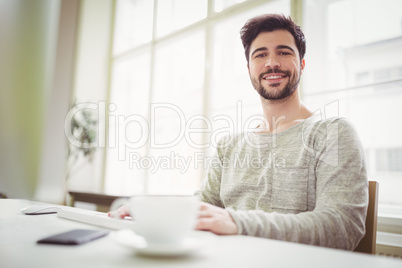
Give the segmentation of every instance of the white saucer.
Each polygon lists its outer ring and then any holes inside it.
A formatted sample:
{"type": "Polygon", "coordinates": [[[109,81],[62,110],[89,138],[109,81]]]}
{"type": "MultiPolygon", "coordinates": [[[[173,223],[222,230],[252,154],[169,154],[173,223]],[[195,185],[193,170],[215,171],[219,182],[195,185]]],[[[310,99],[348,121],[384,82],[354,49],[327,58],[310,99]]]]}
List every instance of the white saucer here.
{"type": "Polygon", "coordinates": [[[186,255],[192,253],[204,245],[212,241],[216,236],[210,232],[196,231],[192,232],[190,236],[181,243],[176,245],[156,244],[148,244],[143,237],[137,235],[131,230],[120,230],[112,233],[112,237],[121,244],[129,247],[135,249],[137,253],[145,255],[162,256],[179,256],[186,255]]]}

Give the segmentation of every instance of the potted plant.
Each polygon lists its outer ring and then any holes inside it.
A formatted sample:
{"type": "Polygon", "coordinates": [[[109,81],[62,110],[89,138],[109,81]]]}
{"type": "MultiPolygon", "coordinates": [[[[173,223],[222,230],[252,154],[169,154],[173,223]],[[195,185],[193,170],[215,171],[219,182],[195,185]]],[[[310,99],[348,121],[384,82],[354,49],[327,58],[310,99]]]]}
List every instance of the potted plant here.
{"type": "MultiPolygon", "coordinates": [[[[97,113],[93,110],[84,108],[73,110],[78,106],[75,100],[70,108],[70,112],[74,110],[74,113],[66,119],[66,127],[69,127],[69,132],[66,132],[67,137],[66,160],[66,166],[64,184],[64,203],[67,204],[68,186],[69,179],[76,174],[82,169],[93,161],[97,146],[92,146],[97,140],[98,122],[97,113]]],[[[81,106],[85,106],[85,104],[78,104],[81,106]]]]}

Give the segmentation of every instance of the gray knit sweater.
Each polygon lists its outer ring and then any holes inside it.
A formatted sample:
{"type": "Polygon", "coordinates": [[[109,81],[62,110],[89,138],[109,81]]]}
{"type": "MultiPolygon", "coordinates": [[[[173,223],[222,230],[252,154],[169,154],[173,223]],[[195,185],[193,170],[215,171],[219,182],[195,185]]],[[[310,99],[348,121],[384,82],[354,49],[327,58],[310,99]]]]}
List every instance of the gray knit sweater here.
{"type": "Polygon", "coordinates": [[[207,178],[198,194],[201,200],[227,209],[238,226],[239,234],[255,236],[342,249],[353,250],[365,233],[365,222],[368,199],[368,186],[364,153],[358,137],[352,126],[343,118],[322,119],[314,116],[282,132],[275,134],[260,134],[250,133],[226,137],[220,140],[215,157],[211,163],[207,178]]]}

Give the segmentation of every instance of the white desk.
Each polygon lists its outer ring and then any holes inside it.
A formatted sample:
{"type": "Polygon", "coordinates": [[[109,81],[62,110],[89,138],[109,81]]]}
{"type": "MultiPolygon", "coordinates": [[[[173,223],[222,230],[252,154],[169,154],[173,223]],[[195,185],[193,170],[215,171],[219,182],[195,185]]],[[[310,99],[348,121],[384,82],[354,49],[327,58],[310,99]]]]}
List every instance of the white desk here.
{"type": "Polygon", "coordinates": [[[142,256],[135,254],[134,250],[119,244],[110,236],[105,237],[80,246],[38,245],[36,241],[43,237],[77,228],[98,229],[98,227],[59,218],[54,214],[32,216],[20,214],[20,209],[35,202],[19,200],[0,199],[0,267],[5,268],[33,267],[43,268],[84,267],[88,268],[93,267],[191,267],[308,267],[327,268],[366,267],[402,268],[402,260],[385,257],[375,256],[298,244],[244,236],[220,236],[211,244],[194,254],[185,257],[167,258],[160,257],[156,258],[142,256]]]}

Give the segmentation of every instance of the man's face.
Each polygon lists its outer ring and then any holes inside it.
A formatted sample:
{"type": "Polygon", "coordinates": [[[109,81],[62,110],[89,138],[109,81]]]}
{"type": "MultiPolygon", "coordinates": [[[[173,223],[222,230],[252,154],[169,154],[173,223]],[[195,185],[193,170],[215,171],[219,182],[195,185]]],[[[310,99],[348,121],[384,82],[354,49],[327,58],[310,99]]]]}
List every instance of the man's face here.
{"type": "Polygon", "coordinates": [[[282,30],[278,30],[271,32],[261,32],[252,43],[250,49],[248,68],[252,84],[257,91],[264,99],[273,100],[282,100],[288,97],[294,93],[298,86],[301,74],[304,67],[304,59],[300,63],[299,53],[293,37],[288,31],[282,30]]]}

